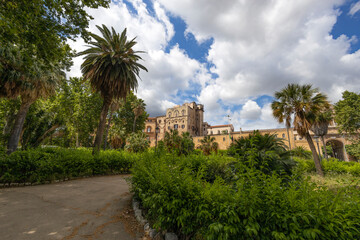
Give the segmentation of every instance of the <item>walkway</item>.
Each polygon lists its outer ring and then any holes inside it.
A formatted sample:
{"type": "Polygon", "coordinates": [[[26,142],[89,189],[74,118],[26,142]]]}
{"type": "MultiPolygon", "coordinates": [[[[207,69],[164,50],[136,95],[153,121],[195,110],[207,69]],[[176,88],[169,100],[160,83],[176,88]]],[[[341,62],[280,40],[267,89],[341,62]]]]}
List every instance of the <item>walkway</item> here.
{"type": "Polygon", "coordinates": [[[131,195],[129,192],[129,187],[126,181],[126,176],[105,176],[73,180],[65,182],[42,185],[4,189],[0,189],[0,238],[3,240],[33,240],[57,239],[70,240],[84,239],[93,240],[98,239],[111,240],[115,239],[128,240],[140,239],[142,235],[142,228],[135,220],[131,206],[131,195]]]}

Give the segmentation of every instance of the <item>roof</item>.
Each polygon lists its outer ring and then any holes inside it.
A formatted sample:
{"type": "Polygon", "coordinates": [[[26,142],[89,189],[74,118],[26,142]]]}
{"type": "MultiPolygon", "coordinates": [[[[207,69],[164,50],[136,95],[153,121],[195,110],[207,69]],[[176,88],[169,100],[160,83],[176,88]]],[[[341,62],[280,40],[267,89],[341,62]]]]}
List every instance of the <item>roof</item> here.
{"type": "Polygon", "coordinates": [[[210,128],[215,128],[228,127],[233,127],[233,125],[232,124],[228,124],[226,125],[218,125],[208,127],[210,128]]]}

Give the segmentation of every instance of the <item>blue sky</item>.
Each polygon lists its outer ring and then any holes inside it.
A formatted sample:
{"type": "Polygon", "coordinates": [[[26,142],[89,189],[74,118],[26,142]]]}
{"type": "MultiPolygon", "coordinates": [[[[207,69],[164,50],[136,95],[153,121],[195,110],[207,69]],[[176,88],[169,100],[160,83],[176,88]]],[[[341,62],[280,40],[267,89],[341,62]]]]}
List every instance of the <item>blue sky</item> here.
{"type": "MultiPolygon", "coordinates": [[[[115,27],[119,32],[127,26],[129,36],[137,36],[139,50],[146,50],[143,64],[149,69],[149,73],[142,73],[140,85],[137,94],[146,101],[148,113],[152,116],[163,115],[166,108],[189,101],[194,101],[205,105],[205,120],[213,125],[227,123],[227,115],[230,115],[236,130],[243,129],[258,129],[283,127],[272,118],[270,106],[273,93],[291,82],[302,83],[311,83],[329,96],[330,101],[335,102],[339,100],[343,90],[360,91],[360,27],[360,1],[328,0],[324,1],[302,0],[266,0],[255,2],[251,0],[244,1],[232,0],[223,1],[209,0],[186,0],[182,1],[170,0],[119,0],[112,3],[109,9],[88,10],[95,19],[91,22],[90,31],[97,32],[95,25],[104,24],[115,27]]],[[[78,76],[81,59],[75,59],[75,64],[69,76],[78,76]]],[[[75,49],[81,50],[85,44],[79,40],[71,43],[75,49]]]]}

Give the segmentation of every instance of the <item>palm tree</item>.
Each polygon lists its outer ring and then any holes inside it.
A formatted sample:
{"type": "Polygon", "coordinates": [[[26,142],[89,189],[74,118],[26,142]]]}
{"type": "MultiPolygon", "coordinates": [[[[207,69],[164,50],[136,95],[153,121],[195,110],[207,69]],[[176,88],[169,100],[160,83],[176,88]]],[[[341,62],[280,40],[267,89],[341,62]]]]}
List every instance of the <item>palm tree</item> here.
{"type": "Polygon", "coordinates": [[[136,122],[137,118],[143,114],[145,110],[146,105],[142,99],[136,99],[133,103],[132,101],[132,106],[134,114],[133,131],[134,133],[136,129],[136,122]]]}
{"type": "Polygon", "coordinates": [[[275,93],[276,100],[272,104],[274,116],[280,123],[281,119],[281,115],[277,113],[282,111],[276,107],[282,106],[281,102],[283,97],[287,103],[286,105],[288,109],[285,111],[292,114],[294,119],[293,122],[294,128],[298,133],[301,137],[305,137],[308,143],[313,155],[315,166],[317,171],[320,176],[324,176],[321,166],[318,154],[317,154],[315,146],[309,132],[312,126],[313,120],[312,122],[313,117],[320,113],[325,109],[329,108],[330,105],[325,94],[320,93],[317,88],[312,88],[312,85],[306,84],[307,85],[291,84],[287,84],[289,85],[280,91],[275,93]]]}
{"type": "Polygon", "coordinates": [[[209,155],[213,151],[217,153],[218,148],[218,144],[215,140],[215,137],[211,137],[209,134],[208,136],[205,136],[201,141],[200,139],[201,144],[200,148],[206,156],[209,155]]]}
{"type": "Polygon", "coordinates": [[[22,54],[22,50],[15,46],[1,46],[0,51],[0,97],[13,98],[20,97],[21,101],[20,107],[16,115],[14,124],[10,133],[7,148],[8,155],[17,149],[26,116],[31,105],[40,97],[46,97],[54,93],[56,87],[64,76],[64,74],[58,65],[53,65],[49,67],[50,63],[46,64],[37,59],[22,54]]]}
{"type": "Polygon", "coordinates": [[[113,101],[110,106],[110,110],[109,117],[105,132],[104,143],[104,150],[106,150],[107,146],[108,137],[109,131],[110,128],[113,115],[113,113],[119,109],[123,104],[123,101],[121,100],[113,100],[113,101]]]}
{"type": "Polygon", "coordinates": [[[127,40],[126,29],[120,35],[111,27],[111,31],[104,25],[101,26],[96,26],[102,34],[102,37],[92,33],[89,35],[96,40],[95,41],[91,41],[88,49],[78,54],[81,55],[85,55],[81,68],[84,78],[89,80],[92,87],[95,91],[100,92],[103,99],[103,104],[95,140],[93,154],[99,151],[105,127],[108,111],[113,99],[126,99],[127,94],[132,90],[136,90],[138,85],[138,80],[140,69],[147,70],[144,66],[138,63],[138,61],[143,59],[136,54],[140,51],[134,51],[133,47],[136,43],[135,38],[129,41],[127,40]]]}
{"type": "Polygon", "coordinates": [[[332,111],[331,109],[325,109],[327,110],[321,112],[315,116],[314,117],[312,126],[311,130],[313,131],[315,135],[320,136],[322,141],[323,146],[325,155],[325,158],[328,159],[328,156],[325,142],[324,137],[327,133],[328,131],[328,127],[332,120],[333,120],[333,116],[332,111]]]}
{"type": "Polygon", "coordinates": [[[285,124],[287,132],[289,149],[292,150],[290,138],[289,129],[291,126],[291,117],[293,113],[292,110],[292,106],[290,105],[290,101],[288,101],[288,97],[293,93],[289,92],[295,90],[292,88],[288,88],[283,91],[275,93],[275,97],[280,100],[278,101],[273,102],[271,107],[272,107],[274,117],[277,118],[280,123],[286,122],[285,123],[285,124]]]}

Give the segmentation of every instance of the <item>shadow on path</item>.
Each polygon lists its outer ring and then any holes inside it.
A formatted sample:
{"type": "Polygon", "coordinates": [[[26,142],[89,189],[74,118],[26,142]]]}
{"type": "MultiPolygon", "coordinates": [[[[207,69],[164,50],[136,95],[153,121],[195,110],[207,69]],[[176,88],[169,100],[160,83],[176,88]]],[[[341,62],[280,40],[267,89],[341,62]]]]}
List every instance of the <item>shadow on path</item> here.
{"type": "Polygon", "coordinates": [[[132,195],[129,192],[129,187],[125,179],[128,175],[119,175],[115,176],[111,176],[87,178],[52,184],[4,189],[0,189],[0,231],[2,240],[20,240],[24,239],[28,240],[59,239],[63,240],[78,239],[85,239],[92,240],[98,239],[111,240],[115,239],[128,240],[141,239],[143,234],[142,227],[137,222],[134,216],[131,206],[131,199],[132,195]]]}

